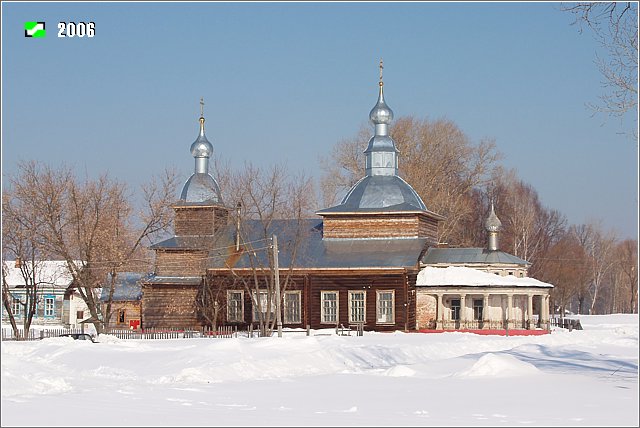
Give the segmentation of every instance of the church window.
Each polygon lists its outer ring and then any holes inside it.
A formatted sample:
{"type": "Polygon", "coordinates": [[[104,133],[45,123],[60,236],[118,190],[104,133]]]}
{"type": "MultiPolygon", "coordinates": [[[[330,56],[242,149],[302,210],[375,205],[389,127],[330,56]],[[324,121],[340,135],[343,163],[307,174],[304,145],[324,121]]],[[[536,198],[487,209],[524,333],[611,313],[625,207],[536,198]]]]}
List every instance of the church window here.
{"type": "Polygon", "coordinates": [[[394,298],[394,290],[378,290],[377,293],[377,323],[384,324],[391,324],[395,322],[395,316],[394,309],[395,305],[394,298]]]}
{"type": "Polygon", "coordinates": [[[284,323],[292,324],[301,323],[301,291],[286,291],[284,294],[284,323]]]}
{"type": "Polygon", "coordinates": [[[337,324],[338,320],[338,291],[321,291],[321,322],[327,324],[337,324]]]}
{"type": "Polygon", "coordinates": [[[272,320],[275,313],[275,307],[273,299],[273,295],[268,303],[267,299],[268,291],[260,291],[258,296],[254,290],[253,295],[253,321],[257,322],[260,321],[260,312],[264,320],[268,319],[267,318],[267,314],[268,308],[270,309],[269,313],[270,313],[269,319],[272,320]]]}
{"type": "Polygon", "coordinates": [[[234,291],[227,291],[227,320],[230,322],[242,322],[244,319],[244,293],[242,290],[234,291]]]}
{"type": "Polygon", "coordinates": [[[365,306],[366,298],[366,291],[349,291],[349,323],[360,323],[365,322],[366,316],[365,318],[366,304],[365,306]]]}

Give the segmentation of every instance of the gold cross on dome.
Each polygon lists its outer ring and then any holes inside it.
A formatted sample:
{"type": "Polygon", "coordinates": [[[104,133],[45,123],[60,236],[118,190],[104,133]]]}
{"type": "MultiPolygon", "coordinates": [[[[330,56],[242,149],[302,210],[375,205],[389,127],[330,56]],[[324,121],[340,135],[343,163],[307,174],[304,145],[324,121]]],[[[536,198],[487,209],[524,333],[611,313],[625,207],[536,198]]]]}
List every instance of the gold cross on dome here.
{"type": "Polygon", "coordinates": [[[380,72],[380,84],[382,87],[383,83],[383,60],[381,59],[379,64],[380,72]]]}
{"type": "Polygon", "coordinates": [[[204,105],[204,101],[202,97],[201,97],[200,101],[201,109],[201,116],[203,116],[204,105]]]}

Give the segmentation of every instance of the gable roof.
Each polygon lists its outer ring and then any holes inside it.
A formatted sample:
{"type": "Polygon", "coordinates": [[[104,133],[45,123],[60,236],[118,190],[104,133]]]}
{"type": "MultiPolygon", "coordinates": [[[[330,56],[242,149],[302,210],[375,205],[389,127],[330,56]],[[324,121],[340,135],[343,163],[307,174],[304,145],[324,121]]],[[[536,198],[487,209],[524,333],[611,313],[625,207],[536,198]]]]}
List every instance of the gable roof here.
{"type": "MultiPolygon", "coordinates": [[[[149,277],[149,274],[145,274],[132,272],[121,272],[116,275],[116,280],[114,286],[114,292],[112,298],[113,301],[139,301],[142,297],[142,289],[140,281],[149,277]]],[[[100,301],[105,302],[109,300],[109,292],[111,281],[111,275],[109,272],[106,279],[105,285],[101,290],[100,301]]]]}
{"type": "MultiPolygon", "coordinates": [[[[67,287],[73,282],[73,278],[67,267],[66,261],[62,260],[44,260],[35,263],[35,267],[36,281],[39,285],[47,287],[67,287]]],[[[7,282],[11,288],[23,288],[26,284],[21,269],[15,267],[15,260],[5,262],[3,268],[6,272],[6,278],[7,282]]],[[[26,267],[28,272],[33,272],[32,263],[28,261],[21,261],[26,267]]]]}
{"type": "Polygon", "coordinates": [[[388,268],[417,268],[419,260],[427,244],[427,238],[369,239],[322,239],[322,219],[311,219],[291,220],[282,219],[273,221],[265,227],[263,223],[257,220],[244,221],[241,226],[243,237],[242,246],[244,251],[239,254],[235,254],[235,225],[228,225],[221,229],[212,237],[199,236],[195,237],[175,236],[152,246],[151,249],[210,248],[206,268],[215,269],[227,268],[230,264],[236,268],[251,268],[251,261],[248,255],[255,253],[254,265],[258,267],[268,267],[268,258],[272,255],[271,238],[274,234],[278,236],[279,258],[279,268],[284,269],[291,267],[303,269],[345,269],[388,268]]]}

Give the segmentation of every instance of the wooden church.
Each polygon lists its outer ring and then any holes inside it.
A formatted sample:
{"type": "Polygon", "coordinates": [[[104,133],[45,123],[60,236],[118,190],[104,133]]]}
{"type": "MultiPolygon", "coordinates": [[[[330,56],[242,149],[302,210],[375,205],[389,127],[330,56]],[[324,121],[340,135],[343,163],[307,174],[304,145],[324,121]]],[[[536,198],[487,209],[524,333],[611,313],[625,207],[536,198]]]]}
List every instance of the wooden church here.
{"type": "MultiPolygon", "coordinates": [[[[377,102],[368,115],[375,129],[366,149],[364,175],[348,192],[340,204],[317,211],[319,218],[273,220],[266,225],[257,220],[241,220],[238,212],[223,203],[218,184],[209,172],[209,161],[214,149],[205,134],[205,119],[201,113],[199,135],[190,148],[195,161],[195,170],[183,187],[179,201],[173,207],[175,214],[175,236],[151,246],[156,256],[155,271],[142,282],[142,324],[144,328],[195,327],[214,324],[236,326],[241,329],[254,325],[268,314],[271,320],[276,310],[276,295],[280,296],[279,324],[285,327],[317,329],[353,325],[376,331],[415,330],[418,326],[416,281],[428,249],[436,247],[438,225],[444,218],[428,209],[416,191],[398,175],[398,150],[388,131],[394,114],[385,102],[381,72],[377,102]],[[269,240],[274,235],[281,245],[269,240]],[[277,253],[269,252],[275,245],[277,253]]],[[[442,296],[442,289],[428,295],[442,296]]]]}

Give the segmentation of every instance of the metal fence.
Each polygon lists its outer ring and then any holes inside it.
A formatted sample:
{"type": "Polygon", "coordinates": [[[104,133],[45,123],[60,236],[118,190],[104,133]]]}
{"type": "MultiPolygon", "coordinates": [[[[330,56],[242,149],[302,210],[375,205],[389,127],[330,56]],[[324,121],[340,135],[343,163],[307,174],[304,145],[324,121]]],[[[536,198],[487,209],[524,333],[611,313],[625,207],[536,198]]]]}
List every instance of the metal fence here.
{"type": "Polygon", "coordinates": [[[573,319],[561,317],[551,317],[550,320],[550,325],[553,327],[558,327],[568,329],[570,332],[574,329],[579,330],[583,330],[579,319],[573,319]]]}

